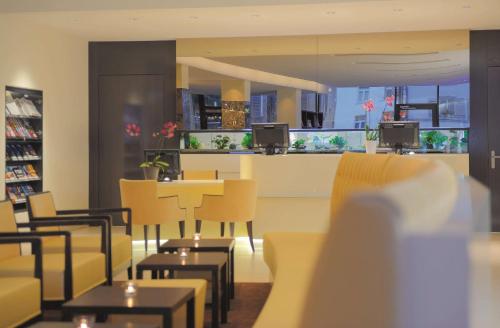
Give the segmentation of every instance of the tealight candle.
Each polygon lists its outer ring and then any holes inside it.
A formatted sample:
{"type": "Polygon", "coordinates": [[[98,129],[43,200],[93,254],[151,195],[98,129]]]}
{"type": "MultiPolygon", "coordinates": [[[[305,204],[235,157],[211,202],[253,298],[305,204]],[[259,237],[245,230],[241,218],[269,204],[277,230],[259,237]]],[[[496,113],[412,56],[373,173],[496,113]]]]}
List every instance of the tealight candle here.
{"type": "Polygon", "coordinates": [[[195,241],[199,241],[201,238],[201,234],[199,233],[194,233],[193,236],[193,238],[195,241]]]}
{"type": "Polygon", "coordinates": [[[129,297],[134,296],[137,292],[137,287],[134,282],[130,281],[126,283],[125,288],[125,296],[129,297]]]}
{"type": "Polygon", "coordinates": [[[195,248],[198,248],[199,247],[199,243],[197,242],[195,242],[194,245],[195,248]]]}
{"type": "Polygon", "coordinates": [[[94,326],[95,320],[95,316],[85,315],[83,316],[76,316],[73,321],[73,324],[74,322],[76,328],[91,328],[94,326]]]}
{"type": "Polygon", "coordinates": [[[179,248],[178,250],[179,256],[184,258],[188,256],[190,249],[188,248],[179,248]]]}

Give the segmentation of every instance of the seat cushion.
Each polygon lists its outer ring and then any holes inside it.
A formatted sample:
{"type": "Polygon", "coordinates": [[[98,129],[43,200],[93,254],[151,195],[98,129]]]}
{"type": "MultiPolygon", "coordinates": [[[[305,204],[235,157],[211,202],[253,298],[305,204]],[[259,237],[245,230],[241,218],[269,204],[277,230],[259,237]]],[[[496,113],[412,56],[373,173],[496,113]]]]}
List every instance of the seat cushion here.
{"type": "Polygon", "coordinates": [[[0,327],[16,327],[25,322],[33,318],[41,313],[40,304],[40,280],[32,277],[7,277],[3,278],[0,278],[0,327]]]}
{"type": "MultiPolygon", "coordinates": [[[[76,297],[106,281],[105,268],[105,256],[101,253],[73,253],[72,259],[73,275],[73,296],[76,297]]],[[[44,300],[64,300],[64,254],[47,254],[43,256],[43,282],[44,300]]],[[[12,276],[29,277],[33,276],[34,266],[34,256],[20,256],[0,262],[0,277],[12,276]]]]}
{"type": "MultiPolygon", "coordinates": [[[[139,287],[152,287],[159,288],[163,287],[167,288],[195,288],[195,328],[204,328],[205,299],[207,286],[207,281],[200,279],[169,279],[167,280],[137,280],[135,281],[139,287]]],[[[134,316],[133,320],[129,315],[114,315],[110,317],[110,321],[114,323],[122,322],[149,323],[161,323],[161,318],[158,316],[134,316]]],[[[186,307],[184,306],[174,313],[174,327],[186,327],[186,307]]]]}
{"type": "MultiPolygon", "coordinates": [[[[130,236],[123,234],[113,234],[111,239],[112,241],[112,261],[113,273],[116,274],[130,266],[132,258],[132,242],[130,236]]],[[[96,253],[100,252],[101,242],[101,237],[100,233],[85,235],[80,235],[74,232],[72,236],[72,248],[73,252],[84,253],[96,253]]],[[[64,238],[57,237],[44,240],[43,245],[43,250],[44,254],[60,253],[64,252],[64,238]]]]}
{"type": "Polygon", "coordinates": [[[307,295],[308,289],[317,258],[322,248],[326,234],[314,233],[305,233],[285,232],[283,233],[269,233],[264,235],[264,260],[270,269],[274,279],[273,287],[265,304],[254,326],[255,327],[299,327],[300,317],[307,295]]]}

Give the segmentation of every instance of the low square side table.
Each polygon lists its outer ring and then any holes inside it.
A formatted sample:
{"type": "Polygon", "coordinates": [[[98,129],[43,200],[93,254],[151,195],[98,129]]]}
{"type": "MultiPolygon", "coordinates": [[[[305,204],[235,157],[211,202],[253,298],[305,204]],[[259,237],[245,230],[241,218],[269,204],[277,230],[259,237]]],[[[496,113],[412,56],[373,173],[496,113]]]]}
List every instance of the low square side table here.
{"type": "Polygon", "coordinates": [[[164,278],[164,272],[168,270],[169,274],[169,278],[174,278],[174,271],[210,271],[212,275],[212,327],[216,328],[219,327],[219,310],[221,313],[221,322],[226,324],[227,320],[228,286],[227,281],[227,256],[223,253],[195,253],[189,253],[186,257],[182,257],[178,254],[155,254],[148,257],[140,262],[136,265],[136,275],[137,279],[143,279],[143,271],[152,271],[152,279],[164,278]],[[220,295],[219,280],[222,291],[222,295],[220,295]]]}
{"type": "Polygon", "coordinates": [[[234,254],[235,240],[232,238],[222,238],[218,239],[202,239],[198,240],[190,239],[171,239],[159,246],[158,253],[174,253],[180,248],[189,248],[193,252],[223,252],[227,254],[228,260],[228,265],[229,269],[228,274],[230,296],[233,300],[235,296],[234,261],[234,254]]]}
{"type": "Polygon", "coordinates": [[[136,296],[126,296],[122,286],[100,286],[64,304],[62,308],[64,318],[70,318],[75,315],[88,314],[94,314],[97,316],[105,316],[111,314],[133,314],[162,315],[163,327],[173,327],[173,313],[183,305],[187,303],[187,327],[195,328],[194,288],[146,287],[138,287],[136,296]]]}

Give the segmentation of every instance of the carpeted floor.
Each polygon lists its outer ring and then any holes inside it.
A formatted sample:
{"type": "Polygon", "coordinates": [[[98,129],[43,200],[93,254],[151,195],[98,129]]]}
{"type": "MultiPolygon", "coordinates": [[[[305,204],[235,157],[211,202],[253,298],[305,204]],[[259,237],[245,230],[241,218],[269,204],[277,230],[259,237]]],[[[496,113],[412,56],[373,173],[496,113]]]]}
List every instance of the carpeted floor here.
{"type": "MultiPolygon", "coordinates": [[[[228,323],[220,325],[223,328],[245,328],[252,327],[266,301],[272,286],[270,283],[235,283],[235,298],[231,302],[231,309],[228,314],[228,323]]],[[[211,311],[208,305],[205,314],[205,327],[207,328],[211,327],[211,311]]]]}

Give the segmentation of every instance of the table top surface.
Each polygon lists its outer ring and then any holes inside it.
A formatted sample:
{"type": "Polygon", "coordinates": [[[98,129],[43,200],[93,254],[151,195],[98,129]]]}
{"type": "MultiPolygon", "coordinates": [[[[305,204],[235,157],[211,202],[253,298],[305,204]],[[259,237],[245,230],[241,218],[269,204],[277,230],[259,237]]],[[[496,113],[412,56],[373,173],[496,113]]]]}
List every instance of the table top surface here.
{"type": "Polygon", "coordinates": [[[173,185],[188,185],[186,186],[193,185],[200,185],[215,184],[219,185],[220,184],[224,184],[224,180],[218,180],[214,179],[212,180],[175,180],[168,182],[159,182],[160,184],[164,186],[173,185]]]}
{"type": "Polygon", "coordinates": [[[182,257],[178,254],[154,254],[148,257],[137,264],[137,269],[145,269],[153,267],[158,267],[174,269],[196,269],[201,270],[205,269],[209,270],[216,269],[221,269],[227,261],[227,254],[218,252],[208,253],[210,252],[189,252],[186,257],[182,257]]]}
{"type": "Polygon", "coordinates": [[[131,312],[134,310],[142,310],[147,309],[152,311],[157,310],[161,311],[167,309],[176,309],[185,303],[194,296],[194,288],[148,287],[137,287],[137,293],[132,297],[126,297],[124,292],[125,286],[99,286],[79,297],[64,304],[63,308],[78,308],[107,309],[111,311],[114,309],[127,310],[131,312]]]}
{"type": "Polygon", "coordinates": [[[161,245],[160,249],[186,248],[201,249],[224,249],[231,250],[235,244],[235,240],[232,238],[210,239],[203,239],[198,240],[190,239],[170,239],[166,242],[161,245]]]}
{"type": "MultiPolygon", "coordinates": [[[[150,324],[124,323],[114,323],[116,324],[108,323],[94,323],[93,326],[95,328],[159,328],[159,326],[150,324]]],[[[75,324],[71,322],[50,322],[39,322],[32,325],[28,327],[32,328],[74,328],[75,324]]]]}

